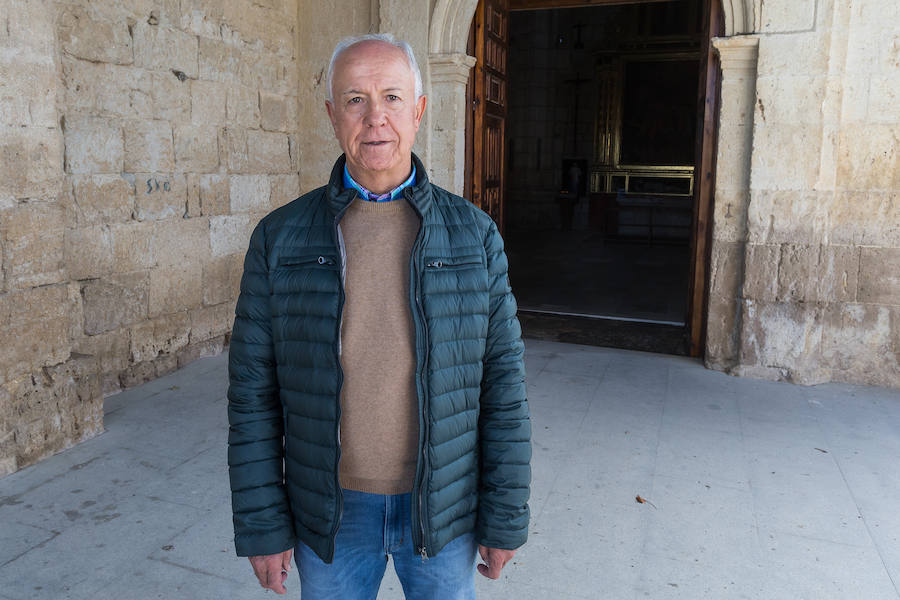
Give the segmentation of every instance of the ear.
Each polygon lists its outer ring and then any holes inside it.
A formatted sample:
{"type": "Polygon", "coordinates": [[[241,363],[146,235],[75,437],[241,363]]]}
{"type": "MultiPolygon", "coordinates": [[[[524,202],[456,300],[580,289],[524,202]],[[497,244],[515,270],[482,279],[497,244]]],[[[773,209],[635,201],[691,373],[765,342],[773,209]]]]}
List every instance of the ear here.
{"type": "Polygon", "coordinates": [[[417,100],[416,104],[416,108],[415,125],[417,131],[420,123],[423,117],[425,110],[427,102],[427,97],[424,95],[417,100]]]}
{"type": "Polygon", "coordinates": [[[334,130],[336,131],[337,127],[335,112],[335,108],[331,102],[326,99],[325,105],[327,113],[332,124],[334,130]]]}

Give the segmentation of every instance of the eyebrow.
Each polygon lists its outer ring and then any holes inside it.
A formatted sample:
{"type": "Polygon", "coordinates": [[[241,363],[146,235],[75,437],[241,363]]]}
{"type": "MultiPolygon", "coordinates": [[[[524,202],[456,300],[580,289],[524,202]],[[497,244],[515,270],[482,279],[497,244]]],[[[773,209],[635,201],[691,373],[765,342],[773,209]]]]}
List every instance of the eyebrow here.
{"type": "MultiPolygon", "coordinates": [[[[342,93],[341,95],[345,95],[356,94],[366,95],[366,92],[354,89],[350,89],[342,93]]],[[[402,92],[404,88],[400,87],[388,87],[380,91],[383,92],[402,92]]]]}

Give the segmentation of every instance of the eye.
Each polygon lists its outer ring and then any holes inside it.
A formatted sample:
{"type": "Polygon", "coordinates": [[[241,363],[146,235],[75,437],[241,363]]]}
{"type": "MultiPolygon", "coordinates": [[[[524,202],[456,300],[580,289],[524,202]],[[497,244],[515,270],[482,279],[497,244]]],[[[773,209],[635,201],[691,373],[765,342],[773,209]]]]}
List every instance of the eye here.
{"type": "Polygon", "coordinates": [[[348,100],[348,104],[358,104],[362,102],[363,100],[361,97],[357,96],[353,97],[352,97],[348,100]]]}
{"type": "Polygon", "coordinates": [[[393,94],[389,94],[386,98],[389,102],[395,102],[400,100],[399,96],[393,94]]]}

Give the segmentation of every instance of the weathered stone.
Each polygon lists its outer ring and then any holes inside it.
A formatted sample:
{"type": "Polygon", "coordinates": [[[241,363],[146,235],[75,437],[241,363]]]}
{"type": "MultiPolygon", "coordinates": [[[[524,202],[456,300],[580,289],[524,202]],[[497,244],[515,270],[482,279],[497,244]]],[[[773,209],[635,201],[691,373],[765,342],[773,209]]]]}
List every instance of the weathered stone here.
{"type": "Polygon", "coordinates": [[[781,123],[777,124],[768,124],[757,121],[754,128],[751,179],[751,190],[792,190],[813,189],[818,177],[822,136],[821,127],[810,125],[781,123]]]}
{"type": "Polygon", "coordinates": [[[14,208],[4,211],[0,220],[0,234],[4,239],[4,270],[7,290],[57,283],[66,279],[64,254],[65,238],[65,209],[59,203],[18,203],[14,208]]]}
{"type": "Polygon", "coordinates": [[[224,125],[226,121],[226,101],[227,87],[220,83],[209,81],[199,81],[191,81],[191,119],[194,124],[224,125]]]}
{"type": "Polygon", "coordinates": [[[230,179],[230,189],[229,194],[231,207],[231,211],[236,213],[243,212],[258,212],[267,210],[270,206],[270,198],[271,192],[269,179],[264,175],[232,175],[230,179]]]}
{"type": "Polygon", "coordinates": [[[161,25],[151,25],[145,21],[140,21],[133,28],[135,65],[146,69],[162,71],[181,71],[187,78],[196,79],[199,75],[198,53],[199,49],[197,37],[172,28],[161,25]]]}
{"type": "Polygon", "coordinates": [[[292,201],[300,196],[300,188],[299,175],[292,174],[290,175],[276,175],[270,176],[271,188],[271,208],[274,209],[284,205],[292,201]]]}
{"type": "Polygon", "coordinates": [[[827,302],[852,302],[856,301],[860,263],[860,249],[856,247],[844,246],[824,246],[820,249],[818,266],[816,272],[817,300],[827,302]]]}
{"type": "Polygon", "coordinates": [[[287,135],[277,132],[269,132],[258,130],[250,130],[247,138],[249,162],[251,171],[265,173],[287,173],[291,171],[292,167],[289,141],[287,135]]]}
{"type": "Polygon", "coordinates": [[[860,251],[860,257],[858,301],[882,304],[900,305],[900,248],[884,248],[862,247],[860,251]]]}
{"type": "Polygon", "coordinates": [[[233,301],[238,296],[243,268],[243,254],[237,253],[212,259],[203,265],[203,304],[208,306],[233,301]]]}
{"type": "Polygon", "coordinates": [[[190,317],[186,311],[155,318],[145,321],[135,326],[130,329],[130,350],[132,363],[139,363],[152,360],[161,355],[176,352],[188,344],[190,328],[190,317]]]}
{"type": "Polygon", "coordinates": [[[234,300],[217,305],[200,307],[190,312],[191,321],[190,344],[196,344],[216,337],[223,336],[231,329],[234,319],[235,302],[234,300]]]}
{"type": "Polygon", "coordinates": [[[900,167],[900,134],[894,125],[863,123],[842,126],[839,135],[837,161],[838,168],[837,183],[839,189],[852,190],[890,190],[892,186],[900,181],[897,171],[900,167]]]}
{"type": "Polygon", "coordinates": [[[135,203],[135,218],[142,221],[147,220],[161,220],[176,217],[183,217],[186,211],[186,205],[187,193],[185,176],[177,173],[172,175],[147,173],[136,173],[134,177],[136,190],[135,203]]]}
{"type": "Polygon", "coordinates": [[[76,280],[92,278],[98,278],[113,271],[114,265],[114,256],[112,236],[108,225],[96,225],[85,228],[73,229],[66,231],[66,261],[69,277],[76,280]]]}
{"type": "Polygon", "coordinates": [[[760,244],[793,243],[800,239],[810,244],[820,244],[825,238],[828,220],[828,208],[831,196],[830,192],[770,191],[753,191],[747,215],[750,242],[760,244]]]}
{"type": "Polygon", "coordinates": [[[129,64],[133,63],[132,39],[126,22],[110,22],[94,20],[81,7],[66,7],[59,18],[59,41],[64,52],[81,59],[96,62],[107,62],[119,64],[129,64]]]}
{"type": "Polygon", "coordinates": [[[245,253],[249,244],[250,235],[259,219],[249,214],[210,217],[210,239],[212,255],[218,257],[239,253],[245,253]]]}
{"type": "MultiPolygon", "coordinates": [[[[128,329],[122,328],[94,335],[84,335],[73,340],[73,352],[95,356],[99,360],[100,370],[102,374],[115,374],[128,367],[130,354],[129,333],[128,329]]],[[[117,388],[103,389],[104,394],[117,388]]],[[[131,290],[125,290],[126,295],[134,292],[131,290]]]]}
{"type": "Polygon", "coordinates": [[[202,301],[202,266],[197,262],[189,262],[183,265],[171,266],[160,266],[150,271],[150,284],[149,309],[151,317],[176,313],[200,305],[202,301]]]}
{"type": "Polygon", "coordinates": [[[226,117],[228,123],[243,127],[256,128],[260,125],[259,97],[256,89],[247,87],[240,85],[231,85],[227,87],[226,102],[226,117]]]}
{"type": "Polygon", "coordinates": [[[226,345],[225,341],[226,337],[223,335],[194,344],[190,344],[179,352],[177,358],[179,369],[200,358],[210,357],[219,355],[224,349],[226,345]]]}
{"type": "Polygon", "coordinates": [[[827,73],[829,54],[822,51],[824,39],[823,33],[818,31],[794,33],[790,35],[779,35],[761,36],[759,44],[759,56],[757,70],[760,76],[772,74],[789,73],[806,74],[827,73]]]}
{"type": "Polygon", "coordinates": [[[227,165],[229,172],[234,173],[249,173],[248,134],[247,130],[239,127],[228,127],[220,130],[220,151],[224,153],[224,157],[220,160],[227,165]]]}
{"type": "Polygon", "coordinates": [[[120,173],[124,166],[124,139],[121,127],[113,121],[97,118],[66,119],[64,128],[66,171],[70,173],[87,173],[91,174],[110,173],[120,173]]]}
{"type": "Polygon", "coordinates": [[[239,33],[241,40],[246,44],[260,49],[264,49],[280,57],[291,57],[295,45],[293,24],[291,20],[278,17],[273,18],[273,13],[261,2],[253,4],[245,4],[226,2],[223,7],[224,11],[224,20],[239,33]]]}
{"type": "MultiPolygon", "coordinates": [[[[194,203],[199,207],[199,214],[206,216],[228,214],[230,210],[229,191],[229,179],[226,175],[212,174],[208,175],[189,175],[188,180],[188,187],[189,207],[194,203]]],[[[190,216],[195,216],[192,211],[190,216]]]]}
{"type": "Polygon", "coordinates": [[[76,176],[72,178],[75,204],[76,222],[81,226],[109,223],[124,222],[131,220],[134,205],[134,188],[133,183],[118,175],[100,175],[88,176],[76,176]]]}
{"type": "Polygon", "coordinates": [[[794,301],[803,302],[814,300],[816,284],[815,275],[819,257],[819,246],[785,244],[781,246],[780,260],[777,264],[778,291],[777,296],[778,301],[794,301]]]}
{"type": "Polygon", "coordinates": [[[65,318],[67,314],[67,287],[64,283],[31,288],[24,290],[0,295],[0,327],[26,325],[47,318],[65,318]]]}
{"type": "Polygon", "coordinates": [[[9,326],[2,331],[5,338],[0,345],[0,373],[6,380],[41,367],[65,361],[69,357],[70,349],[68,342],[70,322],[68,317],[55,317],[33,321],[26,324],[9,326]]]}
{"type": "Polygon", "coordinates": [[[759,3],[761,15],[761,31],[768,33],[786,33],[811,30],[815,26],[816,6],[816,0],[767,0],[759,3]]]}
{"type": "Polygon", "coordinates": [[[208,39],[201,37],[199,41],[199,71],[201,79],[225,83],[236,83],[240,82],[239,69],[241,52],[239,48],[227,45],[219,40],[208,39]]]}
{"type": "Polygon", "coordinates": [[[194,173],[205,173],[217,171],[219,164],[218,137],[217,127],[210,125],[185,125],[174,129],[176,166],[179,171],[194,173]]]}
{"type": "Polygon", "coordinates": [[[130,272],[150,268],[155,264],[153,253],[153,242],[155,230],[155,224],[151,222],[132,222],[124,224],[115,224],[110,226],[110,232],[112,236],[116,270],[120,272],[130,272]]]}
{"type": "Polygon", "coordinates": [[[132,173],[158,172],[167,173],[175,170],[175,158],[172,129],[168,122],[162,121],[135,121],[129,123],[125,130],[124,140],[125,146],[124,171],[132,173]]]}
{"type": "Polygon", "coordinates": [[[260,105],[261,123],[262,129],[270,131],[280,131],[284,132],[296,130],[297,125],[297,102],[296,98],[283,96],[260,91],[260,105]]]}
{"type": "Polygon", "coordinates": [[[822,357],[840,379],[846,381],[896,387],[900,386],[900,355],[897,344],[897,333],[900,329],[900,308],[868,304],[841,303],[828,305],[824,318],[825,329],[822,357]]]}
{"type": "Polygon", "coordinates": [[[779,283],[779,263],[781,259],[781,245],[770,245],[748,244],[746,250],[746,257],[742,295],[746,298],[761,301],[775,301],[779,283]]]}
{"type": "Polygon", "coordinates": [[[148,313],[150,276],[145,271],[136,273],[115,275],[87,282],[82,287],[84,318],[84,333],[91,336],[134,324],[147,317],[148,313]]]}
{"type": "Polygon", "coordinates": [[[173,219],[156,222],[152,241],[154,264],[161,266],[177,266],[192,263],[202,264],[210,259],[209,230],[209,223],[207,218],[195,218],[193,219],[173,219]]]}
{"type": "Polygon", "coordinates": [[[0,192],[18,198],[46,198],[56,196],[62,184],[63,146],[62,139],[57,131],[40,128],[7,127],[0,124],[0,192]]]}
{"type": "Polygon", "coordinates": [[[823,120],[823,98],[825,94],[826,74],[809,75],[792,73],[762,76],[757,79],[757,96],[755,108],[755,118],[770,125],[779,124],[820,124],[823,120]]]}

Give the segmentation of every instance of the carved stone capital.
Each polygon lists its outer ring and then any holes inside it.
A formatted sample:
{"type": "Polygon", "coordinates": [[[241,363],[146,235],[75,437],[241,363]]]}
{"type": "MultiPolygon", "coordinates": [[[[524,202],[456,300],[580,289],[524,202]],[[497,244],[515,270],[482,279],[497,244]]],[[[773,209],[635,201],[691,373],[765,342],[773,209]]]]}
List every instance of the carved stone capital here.
{"type": "Polygon", "coordinates": [[[468,80],[470,70],[474,66],[476,59],[463,53],[448,53],[446,54],[429,54],[429,60],[430,74],[432,85],[436,83],[454,83],[465,86],[468,80]]]}
{"type": "Polygon", "coordinates": [[[713,38],[712,44],[719,56],[723,72],[744,71],[755,71],[757,67],[759,50],[759,38],[755,36],[734,36],[730,37],[721,37],[713,38]]]}

